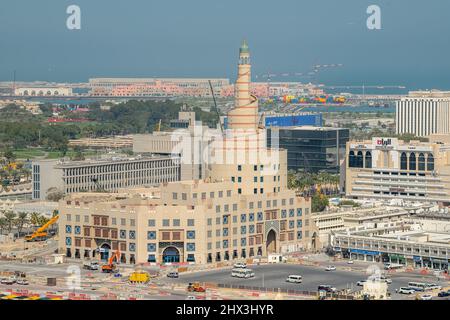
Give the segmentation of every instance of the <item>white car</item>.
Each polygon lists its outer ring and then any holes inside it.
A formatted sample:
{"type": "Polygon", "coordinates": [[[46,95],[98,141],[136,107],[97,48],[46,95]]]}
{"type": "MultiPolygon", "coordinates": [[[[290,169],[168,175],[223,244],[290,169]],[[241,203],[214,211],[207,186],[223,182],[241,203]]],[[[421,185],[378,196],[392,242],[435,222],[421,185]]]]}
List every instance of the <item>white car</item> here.
{"type": "Polygon", "coordinates": [[[247,267],[246,263],[235,263],[234,266],[234,268],[247,268],[247,267]]]}
{"type": "Polygon", "coordinates": [[[421,298],[421,300],[432,300],[432,296],[428,294],[424,295],[422,295],[421,298]]]}
{"type": "Polygon", "coordinates": [[[382,277],[379,279],[383,282],[387,282],[385,283],[390,284],[392,283],[392,279],[384,277],[382,277]]]}
{"type": "Polygon", "coordinates": [[[291,275],[287,277],[286,282],[293,283],[301,283],[302,281],[302,276],[298,275],[291,275]]]}
{"type": "Polygon", "coordinates": [[[10,278],[5,278],[1,280],[1,284],[11,285],[15,283],[16,281],[17,280],[13,277],[8,277],[10,278]]]}
{"type": "Polygon", "coordinates": [[[398,293],[403,294],[414,294],[415,292],[415,290],[408,287],[401,287],[400,289],[399,287],[398,293]]]}
{"type": "Polygon", "coordinates": [[[29,282],[25,279],[19,279],[15,282],[19,285],[29,285],[29,282]]]}
{"type": "Polygon", "coordinates": [[[366,284],[367,280],[362,280],[357,282],[357,286],[363,286],[365,282],[366,284]]]}
{"type": "Polygon", "coordinates": [[[336,267],[334,266],[327,266],[325,270],[328,271],[335,271],[336,269],[336,267]]]}
{"type": "Polygon", "coordinates": [[[346,263],[349,264],[354,264],[354,261],[352,260],[350,260],[346,263]]]}
{"type": "Polygon", "coordinates": [[[188,296],[187,295],[186,300],[196,300],[196,297],[194,296],[188,296]]]}

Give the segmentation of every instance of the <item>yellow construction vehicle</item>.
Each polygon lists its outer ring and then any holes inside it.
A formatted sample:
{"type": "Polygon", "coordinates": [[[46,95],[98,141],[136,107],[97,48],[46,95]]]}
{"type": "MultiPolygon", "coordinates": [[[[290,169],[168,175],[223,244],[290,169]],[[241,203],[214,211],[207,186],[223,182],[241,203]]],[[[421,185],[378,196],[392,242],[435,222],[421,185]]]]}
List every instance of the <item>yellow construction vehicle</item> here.
{"type": "Polygon", "coordinates": [[[25,240],[28,242],[33,241],[39,241],[46,240],[48,234],[46,230],[52,225],[59,219],[59,215],[57,215],[53,217],[47,222],[36,230],[33,234],[25,236],[25,240]]]}
{"type": "Polygon", "coordinates": [[[129,279],[128,279],[130,283],[148,283],[150,280],[150,275],[148,272],[141,270],[135,270],[134,272],[130,274],[129,279]]]}
{"type": "Polygon", "coordinates": [[[190,292],[204,292],[206,291],[205,287],[203,287],[199,282],[195,282],[193,283],[189,283],[188,288],[187,286],[187,291],[190,292]]]}

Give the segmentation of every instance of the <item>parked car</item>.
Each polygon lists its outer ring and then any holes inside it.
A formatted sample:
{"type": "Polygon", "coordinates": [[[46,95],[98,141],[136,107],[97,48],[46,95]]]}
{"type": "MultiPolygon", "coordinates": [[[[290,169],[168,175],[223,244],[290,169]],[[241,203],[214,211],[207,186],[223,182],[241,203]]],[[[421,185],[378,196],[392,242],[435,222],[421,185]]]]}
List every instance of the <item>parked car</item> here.
{"type": "Polygon", "coordinates": [[[196,297],[194,296],[188,296],[187,295],[186,300],[196,300],[196,297]]]}
{"type": "Polygon", "coordinates": [[[380,280],[383,282],[387,282],[385,283],[390,284],[392,283],[392,279],[385,277],[387,276],[382,275],[380,278],[380,280]]]}
{"type": "Polygon", "coordinates": [[[167,275],[168,278],[179,278],[179,273],[177,272],[169,272],[167,275]]]}
{"type": "Polygon", "coordinates": [[[234,266],[234,268],[247,268],[247,267],[246,263],[235,263],[234,266]]]}
{"type": "Polygon", "coordinates": [[[302,281],[302,276],[298,275],[289,275],[286,280],[286,282],[293,283],[301,283],[302,281]]]}
{"type": "Polygon", "coordinates": [[[15,278],[11,277],[7,278],[1,280],[1,284],[11,285],[15,283],[16,282],[15,278]]]}
{"type": "Polygon", "coordinates": [[[400,287],[398,291],[398,293],[403,294],[414,294],[415,292],[415,290],[408,287],[400,287]]]}
{"type": "Polygon", "coordinates": [[[421,300],[432,300],[432,295],[426,294],[421,296],[421,300]]]}
{"type": "Polygon", "coordinates": [[[365,282],[366,284],[367,280],[362,280],[357,282],[357,286],[363,286],[365,282]]]}
{"type": "Polygon", "coordinates": [[[319,285],[318,287],[318,291],[324,291],[330,293],[337,291],[337,289],[336,288],[331,286],[332,285],[319,285]]]}
{"type": "Polygon", "coordinates": [[[438,293],[438,297],[445,297],[450,296],[450,290],[446,291],[442,291],[438,293]]]}
{"type": "Polygon", "coordinates": [[[334,266],[329,265],[331,266],[327,266],[325,270],[328,271],[335,271],[336,269],[336,267],[334,266]]]}
{"type": "Polygon", "coordinates": [[[88,261],[83,264],[83,268],[87,270],[99,270],[100,268],[99,263],[95,261],[88,261]]]}
{"type": "Polygon", "coordinates": [[[29,282],[25,279],[19,279],[15,282],[19,285],[29,285],[29,282]]]}
{"type": "Polygon", "coordinates": [[[354,261],[352,260],[350,260],[346,263],[349,264],[354,264],[354,261]]]}

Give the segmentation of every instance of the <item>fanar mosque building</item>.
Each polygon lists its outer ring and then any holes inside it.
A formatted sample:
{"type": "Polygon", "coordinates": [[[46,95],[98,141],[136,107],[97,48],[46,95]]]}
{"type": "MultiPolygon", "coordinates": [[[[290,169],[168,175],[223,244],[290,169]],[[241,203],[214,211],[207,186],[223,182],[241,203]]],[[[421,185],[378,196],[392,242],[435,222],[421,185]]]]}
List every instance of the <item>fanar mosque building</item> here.
{"type": "Polygon", "coordinates": [[[297,196],[295,191],[287,189],[287,151],[266,146],[266,130],[260,124],[258,112],[258,98],[250,94],[251,72],[250,51],[245,41],[239,49],[238,75],[235,88],[235,106],[228,114],[228,128],[208,147],[208,158],[205,179],[164,183],[157,186],[122,189],[114,193],[77,193],[69,195],[59,203],[59,252],[71,258],[88,259],[106,259],[117,252],[121,263],[187,263],[204,264],[264,257],[274,253],[281,254],[318,248],[319,240],[310,212],[311,204],[310,199],[297,196]]]}

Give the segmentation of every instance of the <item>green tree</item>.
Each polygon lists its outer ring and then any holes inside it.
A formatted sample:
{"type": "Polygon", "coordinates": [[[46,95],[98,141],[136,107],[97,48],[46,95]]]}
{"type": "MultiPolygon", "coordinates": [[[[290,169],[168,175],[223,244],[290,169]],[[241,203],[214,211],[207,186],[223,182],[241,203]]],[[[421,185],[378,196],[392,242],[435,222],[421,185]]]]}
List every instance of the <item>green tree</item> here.
{"type": "Polygon", "coordinates": [[[327,197],[321,194],[317,194],[317,193],[313,195],[311,204],[311,208],[312,212],[320,212],[324,211],[327,206],[329,205],[329,201],[327,197]]]}
{"type": "Polygon", "coordinates": [[[40,214],[36,212],[32,212],[34,213],[31,213],[30,218],[30,222],[34,227],[35,225],[35,227],[39,225],[40,218],[40,214]]]}
{"type": "Polygon", "coordinates": [[[14,212],[10,211],[6,211],[5,213],[4,211],[4,217],[6,220],[8,229],[7,229],[9,234],[10,233],[12,229],[12,227],[14,223],[15,217],[16,219],[16,214],[14,212]]]}
{"type": "Polygon", "coordinates": [[[3,217],[1,217],[0,220],[0,235],[3,235],[3,231],[7,226],[8,225],[7,220],[3,217]]]}
{"type": "Polygon", "coordinates": [[[24,212],[19,212],[18,215],[16,222],[16,225],[18,230],[19,236],[21,232],[25,223],[27,223],[28,219],[28,213],[24,212]]]}

